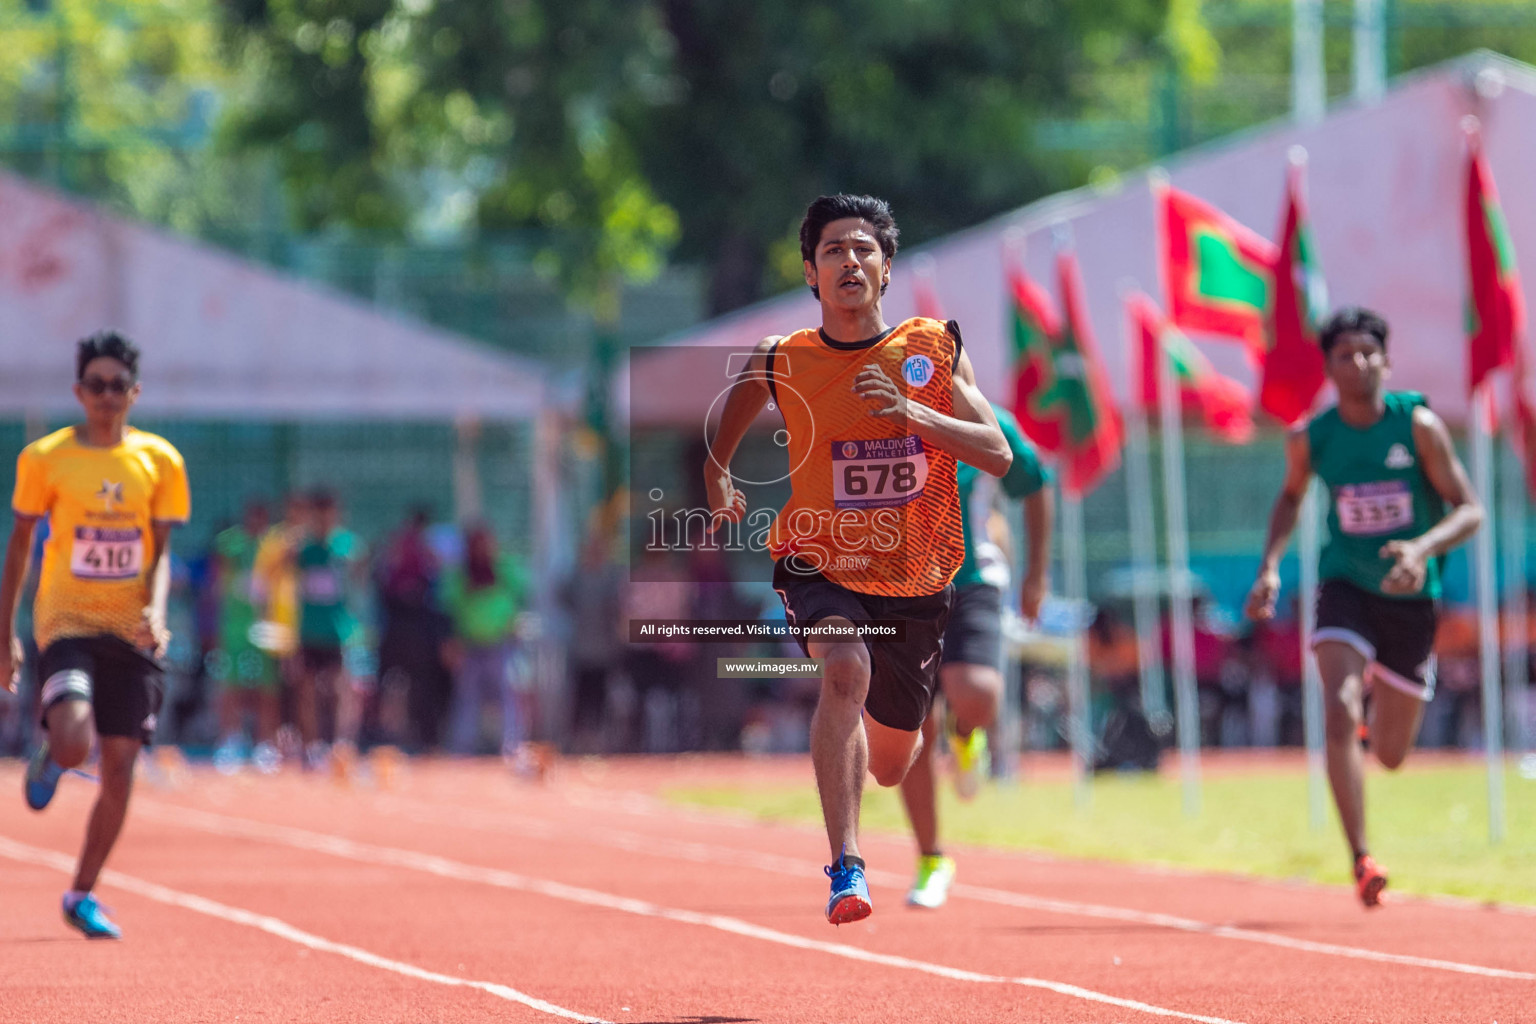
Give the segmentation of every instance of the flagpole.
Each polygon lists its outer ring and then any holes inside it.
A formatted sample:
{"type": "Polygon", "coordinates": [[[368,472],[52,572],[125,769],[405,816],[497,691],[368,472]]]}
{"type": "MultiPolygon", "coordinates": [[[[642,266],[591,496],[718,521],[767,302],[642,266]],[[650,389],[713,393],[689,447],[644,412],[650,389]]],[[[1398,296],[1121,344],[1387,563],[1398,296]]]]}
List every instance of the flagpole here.
{"type": "Polygon", "coordinates": [[[1529,675],[1526,582],[1526,500],[1525,471],[1517,446],[1511,436],[1504,447],[1500,500],[1504,586],[1503,634],[1504,710],[1507,721],[1509,745],[1514,753],[1523,754],[1529,750],[1528,725],[1525,718],[1529,675]]]}
{"type": "Polygon", "coordinates": [[[1062,547],[1066,595],[1073,613],[1073,620],[1069,636],[1067,720],[1071,752],[1074,803],[1079,808],[1086,807],[1091,794],[1092,748],[1090,720],[1088,668],[1085,647],[1086,616],[1081,614],[1087,603],[1087,577],[1081,497],[1063,488],[1061,492],[1062,510],[1062,547]]]}
{"type": "Polygon", "coordinates": [[[1321,831],[1326,825],[1327,791],[1322,682],[1312,649],[1312,636],[1315,629],[1315,620],[1320,540],[1318,525],[1318,506],[1320,483],[1312,480],[1301,503],[1299,531],[1300,591],[1299,599],[1303,676],[1303,721],[1308,777],[1309,826],[1314,831],[1321,831]]]}
{"type": "MultiPolygon", "coordinates": [[[[1176,386],[1162,386],[1159,391],[1168,565],[1170,598],[1175,710],[1185,814],[1196,816],[1200,809],[1200,746],[1198,700],[1194,675],[1194,655],[1181,414],[1176,386]]],[[[1166,354],[1159,352],[1159,379],[1171,381],[1173,376],[1166,372],[1166,354]]]]}
{"type": "Polygon", "coordinates": [[[1127,421],[1127,445],[1126,476],[1132,559],[1132,592],[1142,710],[1155,734],[1165,736],[1170,725],[1165,692],[1164,668],[1158,626],[1158,603],[1156,589],[1155,529],[1146,416],[1140,402],[1132,402],[1127,421]]]}
{"type": "MultiPolygon", "coordinates": [[[[1172,724],[1167,705],[1164,667],[1159,632],[1155,528],[1146,406],[1142,397],[1145,353],[1140,334],[1142,326],[1134,315],[1129,321],[1129,352],[1142,354],[1142,358],[1127,360],[1132,373],[1127,430],[1126,476],[1132,562],[1132,589],[1134,621],[1137,643],[1141,708],[1154,734],[1161,739],[1170,733],[1172,724]]],[[[1122,280],[1120,288],[1122,302],[1136,301],[1133,283],[1122,280]]]]}
{"type": "Polygon", "coordinates": [[[1478,611],[1481,684],[1485,756],[1487,769],[1489,841],[1496,845],[1504,839],[1505,815],[1500,667],[1496,581],[1494,577],[1494,499],[1491,428],[1492,406],[1490,387],[1485,383],[1474,392],[1471,407],[1474,487],[1484,503],[1485,520],[1475,539],[1476,596],[1478,611]]]}

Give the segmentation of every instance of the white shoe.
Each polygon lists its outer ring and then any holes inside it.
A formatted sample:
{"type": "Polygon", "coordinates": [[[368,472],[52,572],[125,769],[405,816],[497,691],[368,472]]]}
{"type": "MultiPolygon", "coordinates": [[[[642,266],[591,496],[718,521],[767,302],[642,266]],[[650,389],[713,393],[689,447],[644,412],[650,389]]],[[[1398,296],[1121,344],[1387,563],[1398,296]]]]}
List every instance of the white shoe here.
{"type": "Polygon", "coordinates": [[[934,909],[941,907],[947,900],[948,893],[956,874],[956,866],[952,857],[940,856],[919,856],[916,878],[907,896],[908,905],[934,909]]]}

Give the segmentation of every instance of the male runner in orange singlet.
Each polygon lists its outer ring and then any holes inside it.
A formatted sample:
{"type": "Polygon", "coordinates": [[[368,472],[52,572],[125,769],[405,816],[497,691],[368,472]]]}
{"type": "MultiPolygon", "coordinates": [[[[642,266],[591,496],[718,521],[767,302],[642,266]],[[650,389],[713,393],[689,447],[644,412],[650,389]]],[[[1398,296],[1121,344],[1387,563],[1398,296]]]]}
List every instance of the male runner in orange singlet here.
{"type": "Polygon", "coordinates": [[[822,306],[822,327],[763,339],[730,392],[703,472],[714,521],[740,521],[747,499],[733,485],[729,464],[748,427],[770,399],[780,408],[788,432],[792,495],[769,532],[768,547],[775,560],[774,584],[804,650],[824,664],[820,697],[811,725],[811,752],[833,860],[827,918],[834,925],[864,919],[872,910],[858,843],[858,813],[866,768],[882,786],[898,786],[915,759],[938,680],[942,639],[964,550],[956,477],[957,458],[995,477],[1007,473],[1012,454],[963,351],[958,325],[920,317],[890,327],[880,308],[897,245],[897,228],[886,202],[866,196],[822,196],[810,205],[800,230],[805,279],[822,306]],[[855,623],[900,622],[905,639],[868,641],[854,633],[855,623]]]}

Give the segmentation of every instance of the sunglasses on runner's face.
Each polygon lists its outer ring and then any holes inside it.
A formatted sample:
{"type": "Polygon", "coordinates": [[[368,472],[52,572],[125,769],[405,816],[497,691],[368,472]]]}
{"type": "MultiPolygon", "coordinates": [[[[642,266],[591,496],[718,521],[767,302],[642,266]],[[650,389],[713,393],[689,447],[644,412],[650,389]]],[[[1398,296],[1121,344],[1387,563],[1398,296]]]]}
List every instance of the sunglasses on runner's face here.
{"type": "Polygon", "coordinates": [[[134,383],[131,379],[124,377],[116,377],[108,379],[93,376],[85,378],[79,383],[83,390],[94,396],[100,396],[108,392],[118,396],[126,395],[132,388],[134,383]]]}

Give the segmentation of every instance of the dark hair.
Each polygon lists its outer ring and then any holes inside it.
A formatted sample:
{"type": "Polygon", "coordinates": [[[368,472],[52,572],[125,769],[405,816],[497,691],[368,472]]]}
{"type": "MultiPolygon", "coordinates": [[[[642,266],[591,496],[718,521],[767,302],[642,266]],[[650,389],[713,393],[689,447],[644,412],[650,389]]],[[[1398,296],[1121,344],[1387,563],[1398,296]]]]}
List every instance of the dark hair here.
{"type": "Polygon", "coordinates": [[[309,496],[309,506],[317,512],[327,512],[335,509],[339,503],[334,491],[324,487],[313,490],[309,496]]]}
{"type": "Polygon", "coordinates": [[[1326,358],[1340,336],[1347,333],[1363,333],[1373,336],[1385,352],[1389,330],[1387,323],[1380,315],[1362,307],[1352,306],[1337,310],[1323,324],[1319,333],[1319,345],[1326,358]]]}
{"type": "Polygon", "coordinates": [[[471,589],[479,589],[496,584],[498,575],[496,563],[492,554],[495,544],[495,536],[487,524],[477,521],[467,526],[464,532],[464,557],[465,572],[471,589]]]}
{"type": "MultiPolygon", "coordinates": [[[[868,195],[839,194],[831,196],[820,196],[810,204],[801,225],[799,235],[802,259],[814,264],[816,249],[826,225],[840,219],[857,218],[870,222],[885,259],[892,259],[897,252],[899,232],[889,206],[885,201],[868,195]]],[[[819,299],[819,288],[812,287],[813,294],[819,299]]],[[[886,288],[882,285],[882,295],[886,288]]]]}
{"type": "Polygon", "coordinates": [[[103,330],[78,341],[76,354],[77,370],[77,380],[83,380],[87,365],[95,359],[103,357],[111,358],[123,364],[133,379],[137,380],[140,351],[133,343],[115,331],[103,330]]]}

